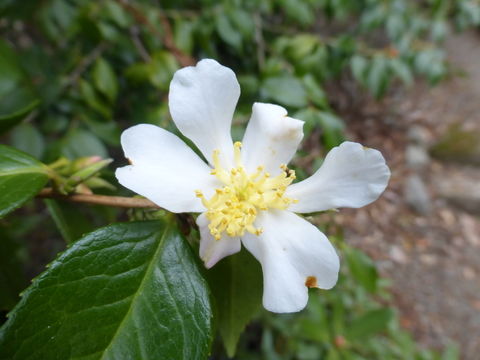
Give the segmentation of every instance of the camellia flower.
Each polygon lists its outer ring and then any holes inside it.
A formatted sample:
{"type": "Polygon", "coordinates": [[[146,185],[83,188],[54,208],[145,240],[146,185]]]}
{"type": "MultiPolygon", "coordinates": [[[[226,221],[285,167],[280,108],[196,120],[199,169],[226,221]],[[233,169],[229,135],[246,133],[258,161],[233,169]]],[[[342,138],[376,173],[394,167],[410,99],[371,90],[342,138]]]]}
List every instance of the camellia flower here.
{"type": "Polygon", "coordinates": [[[295,173],[286,166],[293,156],[303,136],[303,122],[287,116],[286,110],[280,106],[263,103],[254,103],[251,117],[242,142],[233,143],[230,132],[232,118],[240,93],[240,88],[234,72],[213,60],[201,60],[195,67],[186,67],[176,72],[170,85],[169,104],[171,115],[178,129],[197,146],[207,161],[203,160],[177,136],[157,126],[145,124],[136,125],[123,132],[121,139],[122,147],[131,165],[117,169],[116,176],[121,184],[172,212],[194,212],[201,213],[196,220],[201,233],[200,256],[208,269],[224,257],[239,252],[242,243],[262,265],[264,286],[263,304],[266,309],[275,312],[294,312],[302,309],[307,305],[309,287],[329,289],[338,281],[339,258],[326,236],[313,225],[294,213],[310,213],[342,207],[358,208],[376,200],[386,187],[390,173],[380,152],[352,142],[345,142],[328,153],[320,169],[306,180],[294,184],[295,173]]]}

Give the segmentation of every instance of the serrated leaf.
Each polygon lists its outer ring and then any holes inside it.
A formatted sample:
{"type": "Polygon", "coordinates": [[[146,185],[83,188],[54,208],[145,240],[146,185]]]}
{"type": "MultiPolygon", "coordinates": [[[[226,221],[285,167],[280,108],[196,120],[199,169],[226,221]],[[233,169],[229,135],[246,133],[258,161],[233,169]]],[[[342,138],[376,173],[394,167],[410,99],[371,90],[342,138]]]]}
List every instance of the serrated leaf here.
{"type": "Polygon", "coordinates": [[[117,96],[118,90],[118,84],[116,76],[110,64],[103,58],[98,58],[93,68],[93,77],[94,83],[97,89],[102,93],[112,102],[114,101],[117,96]]]}
{"type": "Polygon", "coordinates": [[[77,241],[53,262],[45,272],[37,278],[25,292],[19,304],[10,314],[7,322],[0,331],[0,359],[113,359],[117,360],[126,359],[206,359],[211,341],[211,312],[207,287],[197,268],[194,258],[187,243],[172,225],[166,225],[158,221],[114,224],[94,232],[77,241]]]}
{"type": "Polygon", "coordinates": [[[218,315],[218,328],[229,357],[234,357],[239,338],[245,327],[251,320],[261,307],[262,289],[262,274],[260,265],[253,257],[253,256],[244,249],[239,253],[228,257],[217,264],[208,272],[207,277],[213,294],[216,300],[218,315]]]}
{"type": "Polygon", "coordinates": [[[0,218],[4,216],[11,211],[17,208],[34,196],[41,190],[48,180],[47,167],[29,155],[23,152],[8,146],[0,145],[0,218]]]}
{"type": "Polygon", "coordinates": [[[394,314],[393,310],[389,308],[378,309],[369,311],[351,322],[348,327],[346,336],[348,340],[352,341],[361,340],[367,338],[380,332],[386,329],[394,314]]]}

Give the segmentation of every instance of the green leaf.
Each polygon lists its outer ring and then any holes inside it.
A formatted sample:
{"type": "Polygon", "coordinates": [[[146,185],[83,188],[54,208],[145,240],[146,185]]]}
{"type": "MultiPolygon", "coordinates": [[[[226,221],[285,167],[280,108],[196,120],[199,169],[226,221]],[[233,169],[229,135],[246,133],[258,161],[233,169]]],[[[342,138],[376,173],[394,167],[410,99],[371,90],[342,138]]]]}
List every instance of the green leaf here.
{"type": "Polygon", "coordinates": [[[17,55],[6,42],[0,40],[0,132],[6,131],[19,122],[39,104],[33,92],[30,84],[19,64],[20,62],[17,55]]]}
{"type": "Polygon", "coordinates": [[[67,203],[60,203],[52,199],[45,199],[45,201],[47,208],[55,223],[58,229],[66,243],[71,243],[79,238],[84,234],[93,230],[93,227],[90,221],[81,212],[77,206],[67,203]]]}
{"type": "Polygon", "coordinates": [[[253,256],[244,249],[241,252],[226,258],[217,264],[208,272],[207,277],[213,294],[217,304],[218,318],[218,328],[229,357],[234,357],[239,338],[245,327],[261,307],[262,289],[262,274],[260,265],[253,257],[253,256]]]}
{"type": "Polygon", "coordinates": [[[378,288],[378,274],[375,266],[371,259],[367,255],[360,251],[351,247],[347,247],[344,251],[348,265],[350,273],[355,280],[363,287],[368,291],[372,293],[376,292],[378,288]]]}
{"type": "Polygon", "coordinates": [[[367,76],[367,85],[372,93],[376,98],[380,98],[384,93],[387,88],[389,81],[389,71],[388,64],[385,58],[381,56],[375,56],[373,60],[367,76]]]}
{"type": "Polygon", "coordinates": [[[106,118],[109,119],[112,113],[110,107],[105,104],[103,99],[99,95],[91,84],[86,81],[82,79],[79,83],[80,87],[80,92],[83,98],[88,105],[106,118]]]}
{"type": "Polygon", "coordinates": [[[11,142],[14,147],[23,151],[37,158],[42,158],[45,150],[45,142],[43,137],[41,133],[33,125],[25,123],[18,126],[14,128],[11,134],[11,142]]]}
{"type": "Polygon", "coordinates": [[[19,256],[18,245],[9,235],[6,228],[0,225],[0,310],[9,310],[15,306],[19,299],[19,293],[25,288],[27,284],[19,256]]]}
{"type": "Polygon", "coordinates": [[[347,339],[351,341],[361,340],[367,338],[380,332],[385,330],[390,322],[394,316],[393,310],[389,308],[383,308],[369,311],[351,322],[348,327],[346,335],[347,339]]]}
{"type": "Polygon", "coordinates": [[[242,46],[242,36],[240,32],[233,26],[228,16],[224,13],[220,13],[219,15],[215,17],[216,21],[216,28],[217,32],[220,37],[224,42],[238,50],[240,50],[242,46]]]}
{"type": "Polygon", "coordinates": [[[112,225],[96,231],[77,241],[53,262],[45,272],[37,278],[25,292],[20,302],[10,314],[8,320],[0,331],[0,359],[121,359],[206,359],[211,341],[211,311],[207,285],[200,274],[189,246],[172,225],[165,225],[158,221],[148,221],[112,225]]]}
{"type": "Polygon", "coordinates": [[[98,58],[93,68],[93,77],[94,83],[97,89],[103,94],[112,102],[114,101],[117,96],[118,92],[118,84],[116,76],[110,64],[103,58],[98,58]]]}
{"type": "Polygon", "coordinates": [[[408,65],[400,59],[396,58],[391,60],[390,60],[389,64],[392,71],[405,85],[410,86],[413,82],[413,78],[412,73],[408,65]]]}
{"type": "Polygon", "coordinates": [[[41,190],[48,180],[47,169],[44,165],[27,154],[8,146],[0,145],[0,218],[15,209],[19,207],[35,195],[41,190]]]}
{"type": "Polygon", "coordinates": [[[365,85],[367,80],[366,78],[367,74],[368,64],[367,60],[363,57],[359,55],[356,55],[351,58],[350,63],[351,70],[354,77],[360,84],[365,85]]]}
{"type": "Polygon", "coordinates": [[[106,149],[102,142],[92,133],[88,131],[81,129],[74,129],[64,140],[64,145],[62,149],[62,154],[66,157],[70,159],[75,159],[80,157],[95,156],[99,156],[103,158],[108,158],[108,154],[106,149]]]}
{"type": "Polygon", "coordinates": [[[263,88],[264,96],[277,102],[283,105],[297,107],[302,107],[307,105],[307,94],[301,82],[296,78],[290,75],[280,75],[282,76],[270,77],[265,80],[263,84],[263,88]]]}

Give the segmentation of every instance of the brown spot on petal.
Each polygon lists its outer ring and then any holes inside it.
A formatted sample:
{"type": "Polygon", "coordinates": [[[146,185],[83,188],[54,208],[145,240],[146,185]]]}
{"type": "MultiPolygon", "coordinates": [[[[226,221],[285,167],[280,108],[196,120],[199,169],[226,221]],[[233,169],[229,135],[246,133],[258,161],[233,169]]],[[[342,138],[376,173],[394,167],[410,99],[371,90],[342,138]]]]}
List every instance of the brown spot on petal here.
{"type": "Polygon", "coordinates": [[[309,276],[306,278],[305,285],[310,288],[316,287],[318,286],[317,282],[317,278],[314,276],[309,276]]]}
{"type": "Polygon", "coordinates": [[[132,165],[133,165],[133,161],[129,158],[127,158],[129,164],[132,165]]]}

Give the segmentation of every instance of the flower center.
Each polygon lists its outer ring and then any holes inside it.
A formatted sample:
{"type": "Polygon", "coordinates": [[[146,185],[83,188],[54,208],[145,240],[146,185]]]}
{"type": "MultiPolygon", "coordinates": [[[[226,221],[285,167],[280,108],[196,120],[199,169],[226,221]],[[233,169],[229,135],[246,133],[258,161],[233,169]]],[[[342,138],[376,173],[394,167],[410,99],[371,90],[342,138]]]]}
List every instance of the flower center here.
{"type": "Polygon", "coordinates": [[[295,178],[295,172],[284,165],[279,166],[283,171],[277,177],[271,177],[269,173],[264,171],[264,167],[260,165],[255,173],[247,174],[241,160],[241,143],[237,141],[234,145],[234,155],[235,167],[228,171],[221,166],[219,158],[219,151],[215,150],[213,154],[213,161],[214,169],[210,172],[225,186],[215,189],[215,193],[208,201],[200,190],[196,190],[196,196],[201,198],[203,204],[207,209],[206,216],[210,220],[209,229],[214,238],[219,240],[224,232],[230,237],[243,236],[246,231],[258,235],[262,233],[262,228],[256,228],[253,224],[259,211],[264,211],[270,209],[286,209],[290,204],[298,201],[284,196],[286,190],[295,178]]]}

